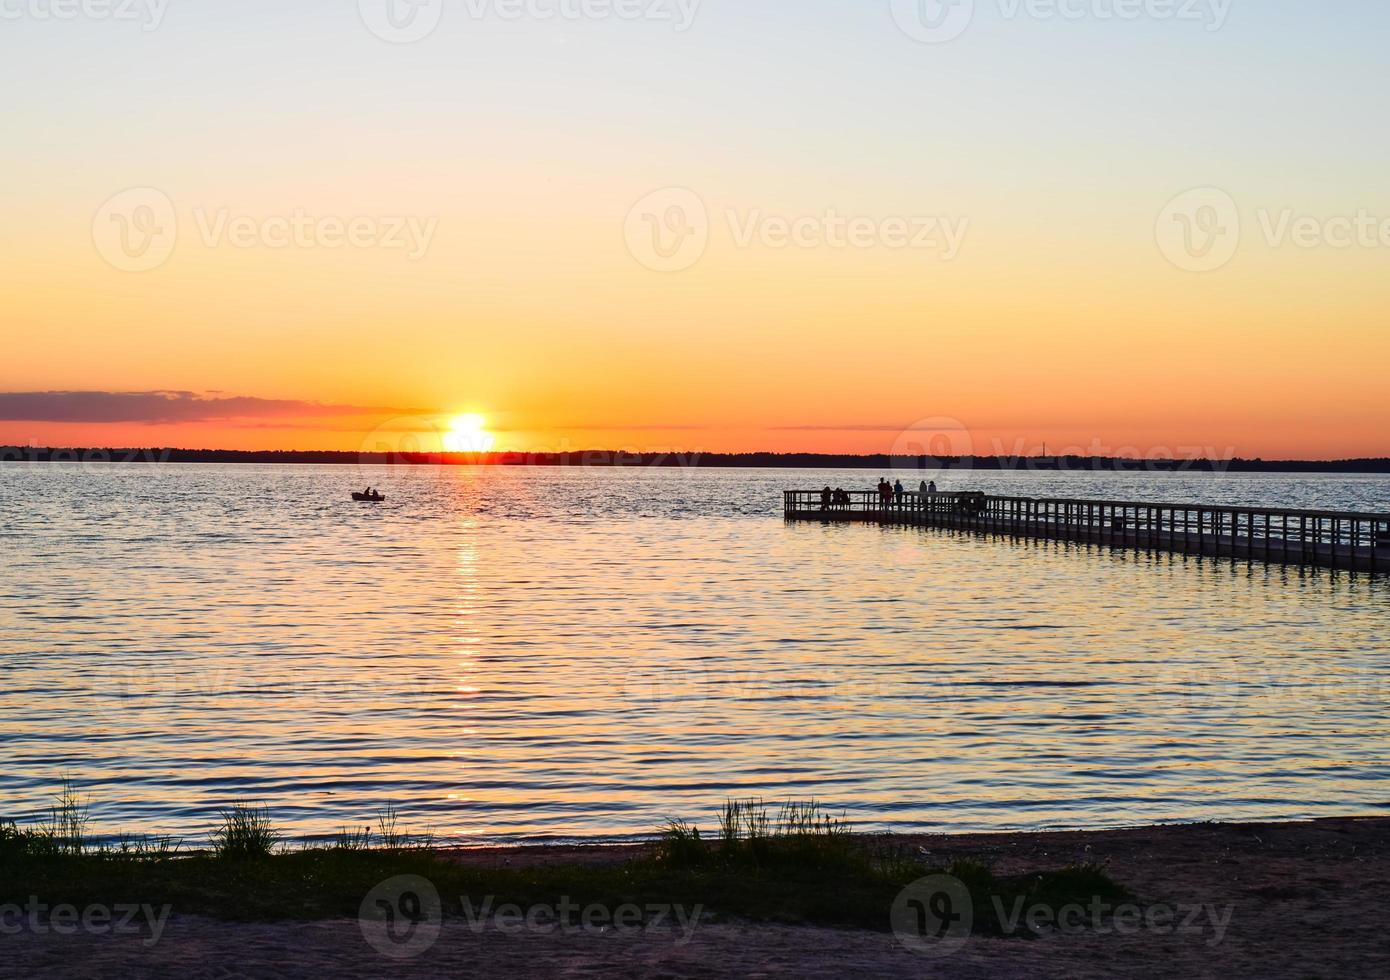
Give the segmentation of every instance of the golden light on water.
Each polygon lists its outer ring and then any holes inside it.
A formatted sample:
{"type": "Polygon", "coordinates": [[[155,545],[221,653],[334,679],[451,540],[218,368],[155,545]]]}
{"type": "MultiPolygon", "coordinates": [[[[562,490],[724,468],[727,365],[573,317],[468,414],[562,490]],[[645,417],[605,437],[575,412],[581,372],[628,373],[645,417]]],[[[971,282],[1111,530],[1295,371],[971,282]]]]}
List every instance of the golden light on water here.
{"type": "Polygon", "coordinates": [[[482,414],[471,413],[454,417],[449,423],[450,427],[443,437],[443,444],[446,451],[452,453],[486,453],[492,450],[496,442],[495,436],[487,430],[487,420],[482,414]]]}

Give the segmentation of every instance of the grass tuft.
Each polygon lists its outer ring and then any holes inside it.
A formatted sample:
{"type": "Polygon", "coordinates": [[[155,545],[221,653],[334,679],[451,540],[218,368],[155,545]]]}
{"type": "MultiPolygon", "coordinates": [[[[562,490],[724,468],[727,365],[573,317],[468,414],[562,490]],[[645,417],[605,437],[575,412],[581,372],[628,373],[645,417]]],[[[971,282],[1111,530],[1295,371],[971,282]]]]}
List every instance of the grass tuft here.
{"type": "Polygon", "coordinates": [[[684,821],[672,820],[661,830],[661,857],[673,866],[691,868],[717,865],[732,868],[796,868],[865,871],[873,864],[872,858],[853,836],[849,820],[828,814],[817,801],[787,802],[776,813],[764,800],[728,800],[718,814],[718,837],[708,842],[696,827],[684,821]]]}
{"type": "Polygon", "coordinates": [[[254,860],[269,857],[280,835],[271,823],[268,808],[239,803],[222,811],[223,825],[212,832],[213,852],[220,858],[234,860],[254,860]]]}
{"type": "Polygon", "coordinates": [[[345,827],[334,840],[333,849],[338,851],[355,852],[361,852],[370,849],[372,836],[370,826],[365,826],[359,830],[355,830],[345,827]]]}
{"type": "Polygon", "coordinates": [[[86,798],[80,797],[71,779],[65,777],[50,812],[49,822],[40,829],[40,833],[49,837],[58,853],[81,855],[86,847],[86,832],[90,819],[90,804],[86,798]]]}

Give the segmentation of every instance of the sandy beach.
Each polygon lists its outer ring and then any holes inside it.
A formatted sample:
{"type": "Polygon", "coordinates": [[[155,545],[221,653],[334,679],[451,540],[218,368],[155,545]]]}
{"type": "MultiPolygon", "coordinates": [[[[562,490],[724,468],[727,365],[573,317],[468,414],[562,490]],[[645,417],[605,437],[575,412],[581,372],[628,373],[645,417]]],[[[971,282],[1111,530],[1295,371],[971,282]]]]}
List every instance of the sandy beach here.
{"type": "MultiPolygon", "coordinates": [[[[677,928],[514,931],[450,916],[428,948],[407,959],[388,959],[368,944],[357,919],[312,922],[235,923],[171,914],[157,943],[147,935],[63,935],[27,928],[3,939],[8,975],[37,977],[147,978],[458,976],[699,978],[712,977],[1037,977],[1368,977],[1390,975],[1390,949],[1382,923],[1390,894],[1390,818],[1347,818],[1288,824],[1190,825],[1089,832],[899,836],[892,842],[922,851],[934,864],[976,859],[1007,875],[1084,862],[1101,863],[1141,909],[1171,908],[1176,919],[1123,930],[1046,931],[1035,938],[970,938],[949,954],[914,952],[887,928],[876,932],[702,920],[687,935],[677,928]]],[[[484,867],[618,863],[632,859],[640,847],[489,848],[448,852],[451,859],[484,867]]]]}

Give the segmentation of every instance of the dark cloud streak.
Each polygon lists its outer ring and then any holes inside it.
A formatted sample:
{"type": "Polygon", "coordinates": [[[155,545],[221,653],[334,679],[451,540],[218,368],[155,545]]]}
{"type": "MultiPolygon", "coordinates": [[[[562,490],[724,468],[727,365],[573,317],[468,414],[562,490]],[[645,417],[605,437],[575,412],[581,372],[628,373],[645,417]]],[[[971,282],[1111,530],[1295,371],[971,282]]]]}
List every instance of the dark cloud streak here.
{"type": "Polygon", "coordinates": [[[114,392],[106,391],[47,391],[43,392],[0,392],[0,421],[75,423],[141,423],[154,425],[209,422],[243,419],[324,418],[351,416],[395,415],[421,414],[415,410],[399,408],[325,404],[309,401],[201,394],[187,391],[114,392]]]}

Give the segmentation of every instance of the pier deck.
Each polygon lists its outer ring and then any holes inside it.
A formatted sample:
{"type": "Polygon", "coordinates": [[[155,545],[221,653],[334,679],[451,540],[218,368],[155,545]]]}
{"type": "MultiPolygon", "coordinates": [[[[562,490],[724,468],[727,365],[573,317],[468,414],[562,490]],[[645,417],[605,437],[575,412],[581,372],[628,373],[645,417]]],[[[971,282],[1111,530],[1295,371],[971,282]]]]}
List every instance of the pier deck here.
{"type": "Polygon", "coordinates": [[[1322,567],[1379,574],[1390,572],[1390,514],[1073,499],[1041,499],[968,493],[908,494],[886,507],[875,492],[851,491],[848,505],[824,508],[821,491],[784,490],[784,514],[789,521],[858,522],[953,529],[984,534],[1074,541],[1127,549],[1159,551],[1280,564],[1322,567]]]}

